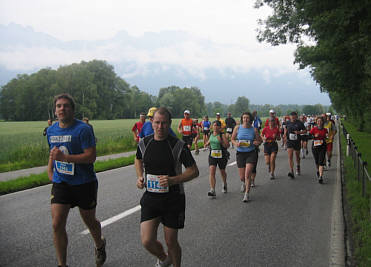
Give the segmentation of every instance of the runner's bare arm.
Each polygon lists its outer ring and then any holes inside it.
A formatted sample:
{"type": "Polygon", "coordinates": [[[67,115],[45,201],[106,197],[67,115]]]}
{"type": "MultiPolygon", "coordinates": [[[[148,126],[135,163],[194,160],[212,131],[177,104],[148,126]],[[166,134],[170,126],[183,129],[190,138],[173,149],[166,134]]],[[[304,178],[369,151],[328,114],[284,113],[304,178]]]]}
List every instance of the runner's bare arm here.
{"type": "Polygon", "coordinates": [[[137,177],[137,186],[139,189],[143,189],[144,187],[144,176],[143,178],[144,171],[143,164],[142,160],[136,159],[135,160],[135,166],[137,177]]]}
{"type": "Polygon", "coordinates": [[[67,155],[65,154],[60,150],[56,147],[55,147],[50,151],[50,155],[54,161],[55,160],[66,162],[84,164],[90,164],[95,162],[96,158],[96,149],[95,147],[91,147],[84,149],[84,152],[80,154],[67,155]]]}
{"type": "Polygon", "coordinates": [[[222,145],[224,148],[228,148],[230,145],[227,138],[225,134],[222,134],[222,139],[223,143],[222,141],[222,145]]]}
{"type": "Polygon", "coordinates": [[[49,157],[47,171],[49,180],[52,181],[53,175],[53,160],[50,155],[49,157]]]}
{"type": "Polygon", "coordinates": [[[257,129],[255,127],[254,129],[256,138],[253,143],[255,144],[253,145],[259,146],[263,141],[257,129]]]}
{"type": "Polygon", "coordinates": [[[232,131],[231,141],[234,146],[239,147],[239,143],[236,139],[238,131],[238,127],[240,126],[236,125],[234,128],[233,133],[232,131]]]}
{"type": "Polygon", "coordinates": [[[178,184],[189,181],[199,176],[199,171],[197,166],[195,162],[193,165],[185,169],[185,170],[182,174],[175,176],[170,177],[164,176],[164,177],[160,179],[160,184],[164,183],[165,181],[162,182],[163,179],[167,180],[167,184],[169,185],[173,185],[178,184]]]}

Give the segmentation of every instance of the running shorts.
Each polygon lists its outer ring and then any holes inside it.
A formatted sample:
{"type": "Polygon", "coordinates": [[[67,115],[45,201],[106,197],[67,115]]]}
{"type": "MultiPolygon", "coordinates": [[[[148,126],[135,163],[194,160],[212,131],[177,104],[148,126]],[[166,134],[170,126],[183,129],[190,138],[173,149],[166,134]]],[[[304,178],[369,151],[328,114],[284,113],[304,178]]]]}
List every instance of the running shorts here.
{"type": "Polygon", "coordinates": [[[308,141],[309,137],[308,135],[301,135],[300,137],[301,141],[305,142],[308,141]]]}
{"type": "Polygon", "coordinates": [[[333,148],[333,143],[327,143],[326,146],[326,148],[328,152],[332,152],[333,148]]]}
{"type": "Polygon", "coordinates": [[[226,128],[226,133],[231,134],[233,133],[233,128],[226,128]],[[232,130],[227,130],[230,129],[232,130]]]}
{"type": "Polygon", "coordinates": [[[140,201],[141,209],[141,222],[147,221],[152,219],[159,218],[161,223],[165,226],[174,229],[184,229],[185,213],[185,195],[178,193],[167,193],[166,196],[160,196],[152,195],[157,193],[145,192],[142,197],[140,201]]]}
{"type": "Polygon", "coordinates": [[[209,156],[208,160],[209,164],[209,166],[219,166],[219,168],[223,170],[225,169],[227,165],[228,159],[223,157],[224,158],[214,158],[210,156],[209,156]]]}
{"type": "Polygon", "coordinates": [[[289,148],[293,149],[297,151],[300,151],[301,147],[301,145],[300,141],[295,141],[287,140],[287,148],[289,148]]]}
{"type": "Polygon", "coordinates": [[[187,136],[182,136],[182,140],[188,145],[192,146],[193,138],[193,136],[191,135],[187,136]]]}
{"type": "Polygon", "coordinates": [[[96,208],[97,204],[97,197],[98,183],[95,179],[95,181],[84,184],[78,185],[70,185],[64,182],[60,183],[53,183],[51,191],[51,204],[70,204],[72,209],[77,206],[82,209],[86,210],[90,210],[96,208]]]}
{"type": "Polygon", "coordinates": [[[237,163],[238,168],[245,168],[246,164],[251,163],[251,164],[255,164],[257,161],[257,155],[256,150],[252,150],[254,151],[246,152],[241,152],[237,151],[236,155],[237,163]]]}
{"type": "Polygon", "coordinates": [[[278,150],[278,146],[277,142],[271,142],[269,143],[265,143],[264,146],[264,154],[271,155],[269,154],[276,152],[277,154],[278,150]]]}
{"type": "Polygon", "coordinates": [[[203,134],[207,136],[209,136],[210,132],[210,130],[203,130],[203,134]]]}
{"type": "Polygon", "coordinates": [[[315,164],[321,166],[325,166],[326,164],[326,146],[324,145],[325,146],[316,147],[312,146],[312,153],[315,160],[315,164]]]}

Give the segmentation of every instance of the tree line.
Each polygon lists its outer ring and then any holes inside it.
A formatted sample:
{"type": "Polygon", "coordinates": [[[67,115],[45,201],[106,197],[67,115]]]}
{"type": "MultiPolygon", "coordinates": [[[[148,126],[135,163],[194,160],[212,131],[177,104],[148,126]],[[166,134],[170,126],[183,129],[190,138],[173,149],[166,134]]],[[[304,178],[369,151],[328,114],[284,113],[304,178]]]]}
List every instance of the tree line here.
{"type": "Polygon", "coordinates": [[[333,106],[337,112],[343,113],[358,123],[358,127],[361,131],[367,128],[371,131],[370,123],[366,124],[371,118],[371,34],[371,2],[346,0],[342,1],[330,1],[316,0],[310,1],[296,0],[292,1],[270,0],[256,0],[255,4],[256,8],[266,5],[273,9],[273,14],[268,16],[266,20],[260,20],[261,27],[257,36],[259,41],[264,41],[274,45],[285,44],[289,42],[297,45],[294,62],[299,64],[299,68],[303,69],[308,67],[314,80],[320,85],[321,91],[328,92],[333,106]]]}
{"type": "Polygon", "coordinates": [[[142,91],[136,86],[131,86],[123,79],[116,75],[113,66],[104,61],[98,60],[87,62],[75,63],[70,65],[62,66],[55,70],[48,67],[30,75],[22,74],[13,79],[1,88],[0,95],[0,113],[3,119],[10,121],[28,121],[45,120],[54,118],[53,109],[53,97],[58,94],[66,92],[73,96],[77,104],[75,112],[77,118],[87,117],[93,119],[137,118],[141,112],[146,112],[151,106],[165,106],[170,109],[174,117],[182,117],[185,109],[191,110],[193,117],[202,117],[206,114],[213,118],[218,111],[223,117],[230,111],[235,117],[248,110],[257,110],[260,116],[267,116],[271,108],[275,109],[278,115],[284,115],[292,111],[304,112],[308,114],[318,114],[324,112],[326,108],[319,105],[309,105],[305,106],[293,105],[281,105],[277,106],[267,105],[251,105],[248,98],[241,96],[237,98],[236,102],[230,105],[226,105],[219,102],[206,103],[200,89],[196,87],[182,88],[174,86],[159,89],[158,96],[154,96],[142,91]]]}

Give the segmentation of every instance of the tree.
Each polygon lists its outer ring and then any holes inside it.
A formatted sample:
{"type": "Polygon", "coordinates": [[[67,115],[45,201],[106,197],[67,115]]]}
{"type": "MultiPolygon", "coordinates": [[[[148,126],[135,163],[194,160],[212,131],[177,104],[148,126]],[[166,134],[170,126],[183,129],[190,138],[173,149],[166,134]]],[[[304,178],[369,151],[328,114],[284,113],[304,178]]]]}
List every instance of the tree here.
{"type": "Polygon", "coordinates": [[[238,97],[234,105],[234,114],[239,114],[239,115],[245,112],[249,111],[249,102],[248,98],[244,97],[245,96],[242,96],[238,97]]]}

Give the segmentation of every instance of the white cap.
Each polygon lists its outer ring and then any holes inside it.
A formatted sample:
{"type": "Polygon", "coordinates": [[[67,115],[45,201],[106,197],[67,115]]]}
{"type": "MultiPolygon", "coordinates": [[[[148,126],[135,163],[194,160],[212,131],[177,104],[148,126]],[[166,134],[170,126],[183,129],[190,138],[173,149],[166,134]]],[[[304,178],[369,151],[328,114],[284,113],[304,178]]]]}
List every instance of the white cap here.
{"type": "Polygon", "coordinates": [[[217,116],[221,116],[220,115],[219,111],[218,113],[216,113],[217,116]]]}
{"type": "Polygon", "coordinates": [[[270,113],[274,113],[276,112],[272,109],[268,112],[270,113]]]}
{"type": "Polygon", "coordinates": [[[189,110],[185,110],[184,113],[189,114],[190,114],[190,111],[189,110]]]}
{"type": "Polygon", "coordinates": [[[327,116],[331,116],[331,113],[327,112],[329,113],[326,113],[327,116]]]}

